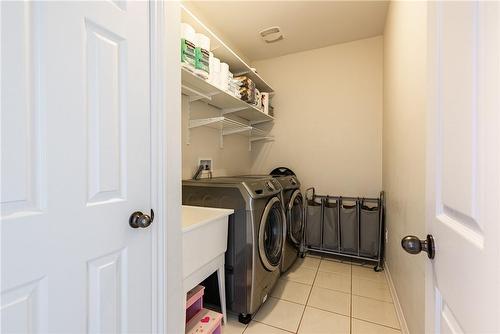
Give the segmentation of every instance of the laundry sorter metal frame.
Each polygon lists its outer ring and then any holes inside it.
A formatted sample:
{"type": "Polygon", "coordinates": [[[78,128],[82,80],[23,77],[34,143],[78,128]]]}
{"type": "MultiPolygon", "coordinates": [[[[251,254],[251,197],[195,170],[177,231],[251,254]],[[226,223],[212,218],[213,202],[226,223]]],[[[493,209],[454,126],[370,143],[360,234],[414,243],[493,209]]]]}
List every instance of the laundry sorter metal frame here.
{"type": "Polygon", "coordinates": [[[303,231],[303,237],[300,254],[303,258],[306,252],[311,251],[364,261],[376,264],[373,270],[378,271],[383,270],[384,250],[384,237],[383,239],[384,223],[385,195],[383,190],[380,193],[380,197],[376,198],[350,197],[339,196],[319,195],[315,194],[315,187],[306,189],[305,197],[304,214],[305,223],[303,231]],[[377,249],[377,257],[372,257],[364,256],[360,253],[361,239],[361,203],[376,203],[378,208],[378,226],[377,249]],[[341,224],[341,210],[343,201],[356,202],[357,232],[357,250],[356,254],[342,251],[341,224]],[[310,199],[314,201],[318,199],[321,199],[321,209],[320,236],[321,238],[320,247],[308,246],[307,241],[308,209],[310,199]],[[337,250],[324,248],[325,210],[326,202],[334,201],[337,205],[337,250]],[[312,190],[312,198],[308,197],[312,190]]]}

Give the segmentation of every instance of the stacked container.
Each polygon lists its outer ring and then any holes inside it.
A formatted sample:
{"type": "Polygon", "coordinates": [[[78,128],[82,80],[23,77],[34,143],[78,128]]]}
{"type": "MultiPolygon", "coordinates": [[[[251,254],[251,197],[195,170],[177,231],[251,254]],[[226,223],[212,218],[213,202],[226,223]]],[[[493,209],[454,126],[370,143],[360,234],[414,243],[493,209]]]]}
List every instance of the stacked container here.
{"type": "Polygon", "coordinates": [[[219,86],[222,90],[227,91],[229,86],[229,65],[226,63],[221,63],[220,66],[220,71],[219,86]]]}
{"type": "Polygon", "coordinates": [[[196,57],[195,53],[196,45],[195,47],[196,35],[195,30],[189,25],[185,23],[181,23],[181,64],[186,68],[194,72],[196,61],[196,57]]]}
{"type": "Polygon", "coordinates": [[[211,42],[209,37],[200,33],[196,33],[193,27],[185,23],[181,23],[181,63],[183,67],[191,71],[211,84],[228,93],[254,106],[268,114],[272,113],[269,104],[269,94],[259,92],[254,83],[249,77],[245,76],[233,77],[228,64],[215,57],[210,50],[210,46],[211,42]]]}
{"type": "Polygon", "coordinates": [[[265,114],[269,114],[270,96],[270,94],[265,92],[263,92],[262,94],[261,92],[262,100],[262,110],[265,114]]]}
{"type": "Polygon", "coordinates": [[[209,78],[209,74],[210,44],[210,40],[207,36],[200,33],[196,33],[195,64],[195,73],[206,80],[209,78]]]}
{"type": "Polygon", "coordinates": [[[209,60],[209,77],[208,81],[213,85],[217,86],[219,85],[220,71],[220,60],[213,55],[213,53],[210,53],[209,60]]]}
{"type": "Polygon", "coordinates": [[[203,304],[204,286],[199,285],[187,293],[186,302],[186,328],[185,332],[188,334],[220,334],[222,330],[221,328],[221,324],[223,316],[219,313],[205,308],[203,308],[203,304]]]}
{"type": "Polygon", "coordinates": [[[241,95],[241,99],[246,102],[250,104],[254,104],[256,99],[256,88],[254,83],[249,77],[245,76],[239,76],[234,78],[238,83],[240,87],[239,91],[241,95]]]}

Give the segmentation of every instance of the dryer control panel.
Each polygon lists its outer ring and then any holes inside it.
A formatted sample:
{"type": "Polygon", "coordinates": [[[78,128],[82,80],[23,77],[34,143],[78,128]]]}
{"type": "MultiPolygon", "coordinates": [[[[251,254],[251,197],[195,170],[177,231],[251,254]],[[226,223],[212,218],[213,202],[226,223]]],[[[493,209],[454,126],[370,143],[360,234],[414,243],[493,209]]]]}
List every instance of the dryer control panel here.
{"type": "Polygon", "coordinates": [[[300,183],[297,178],[296,176],[276,176],[275,179],[278,180],[284,190],[299,189],[300,187],[300,183]]]}

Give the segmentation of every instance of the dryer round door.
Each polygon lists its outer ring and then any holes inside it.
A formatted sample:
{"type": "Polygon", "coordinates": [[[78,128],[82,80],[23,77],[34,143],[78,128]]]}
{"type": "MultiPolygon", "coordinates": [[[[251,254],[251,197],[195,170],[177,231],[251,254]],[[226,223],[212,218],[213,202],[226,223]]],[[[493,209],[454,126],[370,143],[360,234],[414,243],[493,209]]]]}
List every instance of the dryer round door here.
{"type": "Polygon", "coordinates": [[[259,252],[262,263],[267,270],[272,271],[278,269],[281,261],[285,237],[285,215],[279,198],[273,197],[267,204],[261,219],[259,230],[259,252]]]}
{"type": "Polygon", "coordinates": [[[300,190],[296,190],[292,195],[288,204],[287,212],[288,214],[288,237],[296,246],[300,246],[302,240],[304,225],[304,206],[303,197],[300,190]]]}

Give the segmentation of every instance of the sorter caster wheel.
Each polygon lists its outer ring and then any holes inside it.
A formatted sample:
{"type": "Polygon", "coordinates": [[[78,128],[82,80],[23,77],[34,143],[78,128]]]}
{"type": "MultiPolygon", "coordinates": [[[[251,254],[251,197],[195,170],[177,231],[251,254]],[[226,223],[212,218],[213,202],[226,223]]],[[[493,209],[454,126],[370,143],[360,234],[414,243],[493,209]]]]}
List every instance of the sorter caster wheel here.
{"type": "Polygon", "coordinates": [[[249,314],[245,314],[241,313],[238,318],[239,322],[243,324],[248,324],[251,320],[251,315],[249,314]]]}
{"type": "Polygon", "coordinates": [[[376,272],[380,272],[384,269],[380,266],[378,265],[374,267],[374,271],[376,272]]]}
{"type": "Polygon", "coordinates": [[[305,258],[306,254],[305,253],[301,253],[299,254],[300,258],[305,258]]]}

